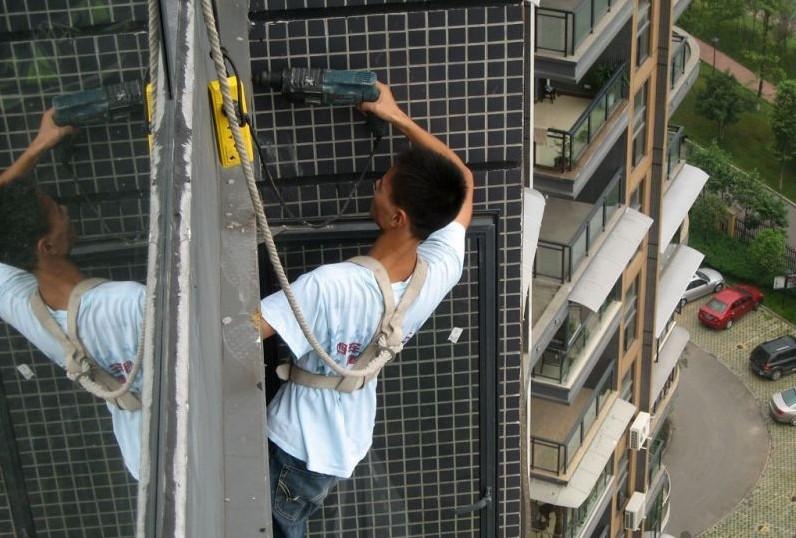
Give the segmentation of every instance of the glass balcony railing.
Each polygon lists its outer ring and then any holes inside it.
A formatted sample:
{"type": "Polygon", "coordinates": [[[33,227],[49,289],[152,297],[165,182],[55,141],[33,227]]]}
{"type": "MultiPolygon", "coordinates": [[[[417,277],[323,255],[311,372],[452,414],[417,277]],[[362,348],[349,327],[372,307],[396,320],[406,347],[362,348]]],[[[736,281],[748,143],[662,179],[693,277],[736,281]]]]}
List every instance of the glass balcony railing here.
{"type": "Polygon", "coordinates": [[[676,33],[672,33],[672,47],[670,77],[670,89],[674,89],[678,82],[685,74],[687,65],[692,53],[690,45],[686,36],[676,33]]]}
{"type": "Polygon", "coordinates": [[[670,176],[679,163],[685,160],[686,156],[685,152],[686,146],[685,142],[684,129],[682,126],[674,125],[670,124],[668,128],[667,168],[666,175],[667,180],[674,179],[670,176]]]}
{"type": "Polygon", "coordinates": [[[649,464],[649,470],[648,483],[651,483],[656,476],[662,465],[663,452],[666,444],[664,439],[657,438],[653,441],[650,449],[649,464]]]}
{"type": "Polygon", "coordinates": [[[540,51],[548,51],[561,54],[565,57],[573,55],[581,44],[610,9],[615,0],[582,0],[574,9],[566,10],[543,6],[538,8],[536,13],[535,50],[540,51]]]}
{"type": "Polygon", "coordinates": [[[611,305],[615,303],[618,297],[618,287],[606,300],[597,312],[590,312],[587,308],[572,304],[570,316],[562,328],[564,341],[554,339],[542,355],[533,370],[533,377],[551,381],[563,385],[569,382],[571,373],[584,358],[583,352],[587,345],[598,331],[605,318],[605,313],[611,305]],[[580,320],[580,314],[584,311],[588,312],[583,321],[580,320]]]}
{"type": "Polygon", "coordinates": [[[571,241],[567,244],[549,241],[540,238],[536,255],[534,261],[534,276],[544,276],[557,279],[562,282],[568,282],[584,258],[591,253],[594,242],[604,229],[607,223],[619,207],[622,192],[624,173],[624,168],[619,168],[600,197],[596,202],[592,211],[583,222],[571,241]]]}
{"type": "Polygon", "coordinates": [[[627,99],[627,66],[624,61],[614,72],[593,99],[587,108],[582,112],[569,129],[565,130],[553,127],[548,127],[545,134],[547,139],[546,144],[542,146],[546,151],[535,151],[535,166],[553,169],[563,172],[572,169],[589,146],[595,139],[612,114],[627,99]]]}
{"type": "Polygon", "coordinates": [[[534,500],[531,504],[531,517],[532,521],[529,538],[574,538],[580,535],[584,527],[590,519],[599,503],[603,499],[607,489],[612,484],[611,462],[608,463],[601,473],[588,496],[578,508],[567,508],[546,503],[541,503],[534,500]]]}
{"type": "Polygon", "coordinates": [[[569,433],[560,441],[543,438],[532,433],[531,438],[531,468],[558,474],[565,474],[586,437],[602,411],[612,392],[611,387],[614,370],[613,366],[607,369],[594,388],[590,400],[583,413],[573,426],[569,433]]]}

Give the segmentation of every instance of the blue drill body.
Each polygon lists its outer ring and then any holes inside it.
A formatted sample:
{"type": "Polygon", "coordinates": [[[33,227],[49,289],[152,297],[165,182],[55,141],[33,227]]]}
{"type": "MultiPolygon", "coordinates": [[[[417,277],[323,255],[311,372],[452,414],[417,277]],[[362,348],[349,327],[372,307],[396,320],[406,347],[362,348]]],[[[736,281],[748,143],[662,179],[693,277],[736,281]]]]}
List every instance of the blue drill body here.
{"type": "Polygon", "coordinates": [[[335,70],[304,68],[286,68],[277,72],[263,71],[254,79],[258,84],[279,91],[290,101],[300,103],[304,102],[317,105],[342,106],[351,106],[367,101],[376,101],[379,97],[379,91],[375,84],[377,80],[376,73],[369,71],[335,70]]]}
{"type": "Polygon", "coordinates": [[[141,85],[139,81],[133,81],[57,96],[53,98],[52,105],[54,109],[54,120],[57,125],[64,126],[69,125],[78,127],[101,124],[125,120],[129,118],[134,109],[143,107],[143,101],[141,85]]]}

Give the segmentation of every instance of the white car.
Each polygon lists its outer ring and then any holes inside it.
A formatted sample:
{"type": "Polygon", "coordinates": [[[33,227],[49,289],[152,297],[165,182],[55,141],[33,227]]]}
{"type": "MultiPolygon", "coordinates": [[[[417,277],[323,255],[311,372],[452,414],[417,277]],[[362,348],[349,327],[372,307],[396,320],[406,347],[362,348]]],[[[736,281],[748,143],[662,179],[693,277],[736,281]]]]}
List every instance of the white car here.
{"type": "Polygon", "coordinates": [[[681,300],[681,305],[709,294],[717,292],[723,289],[725,284],[723,276],[718,271],[704,267],[697,270],[695,274],[693,275],[681,300]]]}

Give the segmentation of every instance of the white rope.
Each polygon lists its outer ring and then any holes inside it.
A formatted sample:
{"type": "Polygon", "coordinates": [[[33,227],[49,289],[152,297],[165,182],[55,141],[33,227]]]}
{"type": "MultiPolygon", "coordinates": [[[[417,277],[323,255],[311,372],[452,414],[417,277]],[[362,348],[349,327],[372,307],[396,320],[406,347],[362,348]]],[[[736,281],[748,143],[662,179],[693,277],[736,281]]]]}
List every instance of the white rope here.
{"type": "Polygon", "coordinates": [[[224,111],[229,121],[235,143],[242,165],[248,189],[254,208],[259,241],[264,243],[281,288],[305,337],[313,349],[328,367],[342,377],[369,377],[375,375],[393,357],[393,351],[380,346],[379,355],[363,370],[351,370],[339,365],[323,348],[314,335],[302,313],[299,304],[292,291],[279,257],[257,188],[253,170],[240,128],[228,80],[211,0],[202,0],[202,9],[211,50],[211,56],[214,63],[223,99],[224,111]]]}
{"type": "MultiPolygon", "coordinates": [[[[80,374],[72,381],[77,381],[86,391],[104,400],[115,400],[123,396],[129,392],[141,366],[144,347],[144,321],[142,318],[142,324],[138,340],[138,348],[136,357],[124,383],[116,390],[108,390],[102,385],[93,380],[87,375],[80,374]]],[[[89,373],[85,366],[81,365],[85,373],[89,373]]]]}

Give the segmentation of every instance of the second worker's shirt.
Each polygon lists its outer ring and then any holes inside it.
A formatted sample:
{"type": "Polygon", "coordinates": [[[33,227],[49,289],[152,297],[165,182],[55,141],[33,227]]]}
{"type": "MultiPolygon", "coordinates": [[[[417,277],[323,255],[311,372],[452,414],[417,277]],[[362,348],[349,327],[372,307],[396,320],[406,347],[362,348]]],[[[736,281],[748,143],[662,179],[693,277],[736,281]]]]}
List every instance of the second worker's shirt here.
{"type": "MultiPolygon", "coordinates": [[[[284,383],[268,406],[267,421],[267,436],[289,454],[305,462],[310,471],[346,478],[350,476],[356,466],[366,455],[371,445],[377,405],[376,394],[377,378],[361,389],[350,393],[307,387],[291,382],[284,383]]],[[[350,262],[322,266],[301,276],[291,286],[308,323],[320,343],[338,364],[350,366],[369,344],[382,319],[383,299],[374,275],[370,270],[350,262]]],[[[455,221],[431,235],[418,246],[418,255],[428,263],[428,275],[418,297],[406,313],[403,322],[404,343],[415,334],[461,277],[465,251],[465,228],[455,221]]],[[[298,325],[282,291],[263,298],[261,305],[262,316],[290,348],[297,366],[311,372],[326,375],[333,373],[311,348],[298,325]]],[[[391,284],[397,305],[411,279],[391,284]]]]}

